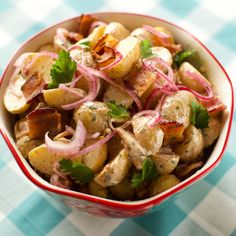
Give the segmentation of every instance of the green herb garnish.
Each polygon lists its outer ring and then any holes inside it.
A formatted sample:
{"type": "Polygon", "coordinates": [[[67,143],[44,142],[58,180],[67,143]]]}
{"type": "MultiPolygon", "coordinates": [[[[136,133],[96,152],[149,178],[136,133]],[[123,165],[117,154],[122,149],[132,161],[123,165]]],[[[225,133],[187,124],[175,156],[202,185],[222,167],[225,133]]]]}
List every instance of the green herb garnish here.
{"type": "Polygon", "coordinates": [[[143,163],[143,165],[142,172],[136,173],[134,175],[131,181],[132,187],[132,188],[136,188],[140,186],[141,184],[145,182],[149,182],[153,180],[157,177],[158,173],[155,163],[153,162],[151,158],[147,158],[143,163]]]}
{"type": "Polygon", "coordinates": [[[142,40],[140,46],[142,58],[146,58],[152,56],[153,54],[151,48],[152,46],[150,40],[144,39],[146,40],[142,40]]]}
{"type": "Polygon", "coordinates": [[[48,89],[57,88],[60,83],[66,83],[71,82],[73,77],[76,70],[76,64],[71,58],[69,52],[65,51],[66,50],[61,50],[58,55],[58,59],[56,59],[55,63],[52,65],[50,73],[52,80],[52,82],[48,84],[48,89]]]}
{"type": "Polygon", "coordinates": [[[109,110],[108,115],[113,118],[129,118],[129,113],[127,109],[124,105],[118,105],[114,102],[116,101],[111,101],[107,103],[109,110]]]}
{"type": "Polygon", "coordinates": [[[204,108],[201,104],[194,102],[192,102],[191,105],[192,112],[191,123],[197,128],[207,128],[208,126],[209,119],[209,115],[206,108],[204,108]]]}
{"type": "Polygon", "coordinates": [[[83,47],[88,49],[89,47],[90,49],[90,40],[87,38],[83,38],[85,39],[81,39],[77,44],[83,47]]]}
{"type": "Polygon", "coordinates": [[[85,165],[78,162],[73,163],[71,160],[67,159],[61,159],[63,160],[59,161],[60,167],[61,170],[66,173],[69,173],[72,178],[78,183],[80,184],[84,184],[90,181],[94,177],[94,173],[93,172],[90,168],[85,165]]]}
{"type": "Polygon", "coordinates": [[[196,51],[192,50],[184,50],[186,51],[182,51],[175,55],[174,60],[175,64],[179,67],[183,62],[188,60],[188,58],[194,55],[195,53],[196,55],[196,51]]]}

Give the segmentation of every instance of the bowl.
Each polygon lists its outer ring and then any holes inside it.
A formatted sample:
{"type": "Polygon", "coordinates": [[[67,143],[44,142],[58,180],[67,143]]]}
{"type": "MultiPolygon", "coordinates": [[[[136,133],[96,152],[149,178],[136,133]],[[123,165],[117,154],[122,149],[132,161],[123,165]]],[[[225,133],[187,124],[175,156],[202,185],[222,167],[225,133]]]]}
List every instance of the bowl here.
{"type": "Polygon", "coordinates": [[[181,191],[191,186],[197,181],[205,176],[215,168],[219,163],[225,150],[229,137],[232,121],[234,104],[233,88],[229,77],[223,67],[211,52],[195,37],[190,33],[178,26],[165,20],[149,16],[137,14],[113,12],[97,13],[93,14],[100,20],[107,22],[116,21],[120,22],[130,29],[140,26],[144,24],[152,26],[160,26],[165,27],[172,32],[177,42],[179,42],[185,47],[195,49],[198,53],[203,62],[208,76],[216,91],[224,103],[228,107],[223,116],[224,124],[220,135],[212,153],[204,166],[190,177],[177,185],[158,195],[144,200],[125,202],[101,198],[74,191],[63,189],[52,185],[40,177],[30,166],[18,150],[14,141],[13,128],[14,117],[9,114],[4,107],[3,102],[3,95],[14,68],[13,65],[15,60],[24,52],[37,50],[42,45],[48,43],[52,40],[58,27],[63,27],[72,30],[75,28],[78,17],[69,19],[52,26],[44,30],[33,37],[23,44],[10,61],[2,76],[0,83],[0,107],[1,111],[0,116],[0,131],[15,159],[21,170],[28,179],[34,184],[49,194],[56,199],[62,202],[69,207],[78,211],[87,213],[98,216],[125,218],[141,215],[150,212],[153,208],[158,209],[166,205],[167,200],[173,199],[181,191]]]}

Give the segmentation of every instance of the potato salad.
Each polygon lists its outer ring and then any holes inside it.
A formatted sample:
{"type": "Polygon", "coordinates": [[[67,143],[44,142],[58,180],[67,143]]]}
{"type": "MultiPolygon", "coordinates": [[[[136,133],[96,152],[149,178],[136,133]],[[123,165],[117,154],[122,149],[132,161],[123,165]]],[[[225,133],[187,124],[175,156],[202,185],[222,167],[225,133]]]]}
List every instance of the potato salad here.
{"type": "Polygon", "coordinates": [[[221,131],[222,121],[222,113],[226,108],[215,92],[197,52],[191,48],[185,48],[177,41],[169,30],[158,25],[154,26],[143,24],[139,28],[131,29],[118,22],[102,22],[91,15],[82,15],[73,31],[63,28],[58,28],[50,44],[40,46],[36,52],[25,52],[14,63],[15,70],[9,81],[4,97],[5,108],[15,116],[14,133],[16,144],[22,155],[40,176],[55,186],[99,197],[123,201],[139,200],[154,196],[178,184],[193,174],[205,164],[221,131]]]}

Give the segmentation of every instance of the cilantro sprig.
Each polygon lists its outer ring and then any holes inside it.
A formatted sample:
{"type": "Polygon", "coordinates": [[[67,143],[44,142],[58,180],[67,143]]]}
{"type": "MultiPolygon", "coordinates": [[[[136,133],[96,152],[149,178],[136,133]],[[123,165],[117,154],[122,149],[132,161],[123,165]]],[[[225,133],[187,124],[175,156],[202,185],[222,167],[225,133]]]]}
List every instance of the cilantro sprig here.
{"type": "Polygon", "coordinates": [[[182,51],[176,54],[174,58],[174,60],[175,64],[179,67],[183,62],[188,60],[190,57],[195,55],[196,53],[196,51],[192,50],[186,50],[182,51]]]}
{"type": "Polygon", "coordinates": [[[60,83],[66,83],[71,82],[73,77],[76,70],[76,64],[71,58],[69,52],[65,51],[66,50],[61,50],[58,55],[58,57],[55,62],[52,66],[50,71],[51,79],[52,77],[52,82],[48,84],[48,89],[57,88],[60,83]]]}
{"type": "Polygon", "coordinates": [[[192,114],[191,119],[191,123],[197,128],[206,128],[208,127],[209,119],[209,115],[206,108],[204,108],[201,104],[194,102],[192,102],[191,105],[192,114]]]}
{"type": "Polygon", "coordinates": [[[85,165],[78,162],[72,162],[71,160],[67,159],[61,159],[63,160],[59,161],[60,169],[64,172],[69,174],[75,181],[76,182],[80,184],[84,184],[90,181],[94,177],[94,173],[93,172],[90,168],[85,165]]]}
{"type": "Polygon", "coordinates": [[[152,56],[153,54],[151,48],[152,46],[150,40],[144,39],[146,40],[142,40],[140,46],[142,58],[146,58],[152,56]]]}
{"type": "Polygon", "coordinates": [[[111,101],[107,103],[109,110],[108,115],[113,118],[129,118],[130,115],[127,109],[124,105],[118,105],[114,102],[116,101],[111,101]]]}
{"type": "Polygon", "coordinates": [[[144,161],[142,171],[138,173],[135,173],[131,181],[132,188],[136,188],[140,186],[142,183],[149,182],[153,180],[157,177],[158,173],[157,169],[154,162],[153,162],[151,158],[148,158],[144,161]]]}

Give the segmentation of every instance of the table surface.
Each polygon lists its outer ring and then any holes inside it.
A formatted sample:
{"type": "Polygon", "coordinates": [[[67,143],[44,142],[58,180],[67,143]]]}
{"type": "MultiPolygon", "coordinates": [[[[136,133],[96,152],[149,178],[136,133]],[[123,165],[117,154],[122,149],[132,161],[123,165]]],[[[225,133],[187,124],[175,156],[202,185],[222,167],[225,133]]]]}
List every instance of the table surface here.
{"type": "MultiPolygon", "coordinates": [[[[128,219],[110,219],[100,218],[79,214],[56,202],[40,190],[33,186],[23,175],[16,164],[4,141],[0,137],[0,150],[1,154],[0,163],[0,235],[14,236],[23,235],[114,235],[178,235],[236,235],[236,157],[235,153],[236,129],[236,120],[234,119],[230,140],[222,161],[216,169],[205,178],[197,183],[164,209],[146,216],[128,219]]],[[[104,11],[124,11],[145,13],[172,21],[190,31],[202,41],[216,56],[224,66],[235,84],[234,72],[236,67],[236,2],[226,0],[222,1],[206,0],[202,1],[192,0],[164,0],[160,1],[150,0],[141,1],[137,0],[69,0],[42,0],[38,1],[28,0],[0,0],[0,69],[1,75],[11,56],[22,43],[41,29],[64,19],[78,15],[83,12],[104,11]]]]}

